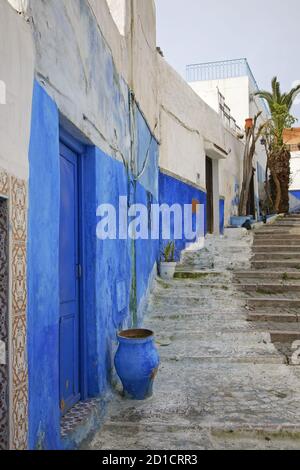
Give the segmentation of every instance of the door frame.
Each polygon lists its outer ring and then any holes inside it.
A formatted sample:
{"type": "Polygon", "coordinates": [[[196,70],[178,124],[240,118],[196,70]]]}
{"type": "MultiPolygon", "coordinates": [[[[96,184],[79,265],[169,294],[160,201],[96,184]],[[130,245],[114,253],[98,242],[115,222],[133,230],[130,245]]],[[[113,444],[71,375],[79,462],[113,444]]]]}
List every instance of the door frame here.
{"type": "Polygon", "coordinates": [[[206,155],[206,164],[205,168],[206,168],[205,174],[206,180],[206,221],[207,233],[209,234],[213,234],[214,232],[214,177],[214,164],[213,159],[206,155]],[[210,173],[211,178],[211,182],[210,195],[210,205],[211,203],[210,211],[208,211],[209,206],[208,203],[208,194],[209,196],[208,187],[208,165],[210,166],[211,174],[210,173]]]}
{"type": "Polygon", "coordinates": [[[79,280],[79,388],[81,397],[80,401],[86,400],[88,396],[87,379],[87,349],[86,332],[87,330],[85,310],[85,288],[86,284],[85,279],[85,244],[84,215],[84,164],[86,150],[85,145],[82,144],[62,127],[59,128],[59,141],[75,153],[78,159],[78,186],[77,190],[78,196],[78,234],[79,256],[79,260],[81,267],[81,276],[79,280]]]}

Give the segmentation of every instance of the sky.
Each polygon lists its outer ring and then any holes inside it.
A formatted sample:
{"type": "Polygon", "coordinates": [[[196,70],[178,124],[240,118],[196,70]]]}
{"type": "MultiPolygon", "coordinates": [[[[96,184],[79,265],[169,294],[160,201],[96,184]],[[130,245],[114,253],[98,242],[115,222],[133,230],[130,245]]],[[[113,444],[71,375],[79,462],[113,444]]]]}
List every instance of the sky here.
{"type": "MultiPolygon", "coordinates": [[[[155,0],[157,12],[157,45],[161,47],[167,61],[185,78],[185,68],[187,64],[242,58],[247,58],[251,68],[260,88],[270,89],[272,77],[277,76],[281,83],[283,91],[288,91],[294,85],[300,83],[300,0],[253,0],[249,1],[235,0],[155,0]]],[[[293,108],[292,113],[299,121],[294,125],[300,128],[300,94],[293,108]]]]}

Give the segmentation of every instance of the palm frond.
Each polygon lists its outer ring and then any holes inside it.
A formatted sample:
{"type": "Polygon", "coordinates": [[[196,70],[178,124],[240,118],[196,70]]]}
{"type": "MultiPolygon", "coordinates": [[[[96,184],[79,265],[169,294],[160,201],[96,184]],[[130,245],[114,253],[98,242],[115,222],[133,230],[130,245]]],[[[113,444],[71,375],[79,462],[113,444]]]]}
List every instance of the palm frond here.
{"type": "Polygon", "coordinates": [[[257,92],[256,91],[255,96],[258,96],[266,100],[270,107],[274,102],[274,99],[273,94],[269,92],[264,90],[261,90],[257,92]]]}
{"type": "Polygon", "coordinates": [[[273,99],[276,103],[280,103],[281,99],[280,83],[277,78],[276,75],[272,80],[272,87],[273,95],[273,99]]]}
{"type": "Polygon", "coordinates": [[[285,94],[284,99],[284,103],[288,108],[288,110],[290,110],[292,106],[295,99],[300,92],[300,84],[299,84],[290,91],[289,93],[285,94]]]}

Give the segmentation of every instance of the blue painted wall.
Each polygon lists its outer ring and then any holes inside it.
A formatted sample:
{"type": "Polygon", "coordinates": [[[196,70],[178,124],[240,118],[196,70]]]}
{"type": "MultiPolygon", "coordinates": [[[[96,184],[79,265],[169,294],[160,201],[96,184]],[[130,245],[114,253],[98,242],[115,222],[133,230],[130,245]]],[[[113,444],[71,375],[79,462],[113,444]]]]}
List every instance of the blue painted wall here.
{"type": "MultiPolygon", "coordinates": [[[[158,145],[145,123],[140,112],[135,108],[135,132],[138,137],[135,150],[139,168],[140,178],[133,177],[124,165],[94,147],[87,147],[82,159],[82,198],[83,202],[82,223],[84,230],[83,254],[84,258],[83,281],[85,286],[83,299],[85,328],[85,341],[82,345],[86,355],[86,397],[103,396],[109,388],[113,374],[113,356],[116,346],[116,331],[124,327],[129,327],[142,320],[140,306],[148,289],[149,279],[159,255],[159,241],[143,240],[99,240],[96,236],[96,229],[99,219],[96,214],[97,207],[102,203],[111,204],[116,208],[118,218],[119,196],[127,196],[130,203],[142,203],[149,207],[149,217],[151,203],[158,201],[158,145]]],[[[35,83],[33,100],[31,137],[29,156],[30,168],[29,191],[28,256],[28,333],[29,389],[29,448],[57,449],[61,447],[60,436],[58,340],[59,324],[59,212],[60,208],[59,131],[59,115],[57,107],[41,86],[35,83]]]]}
{"type": "Polygon", "coordinates": [[[58,265],[60,196],[59,191],[59,139],[58,110],[53,102],[39,85],[35,83],[33,97],[31,135],[29,154],[29,164],[30,168],[29,185],[28,242],[27,265],[28,287],[28,303],[27,318],[28,332],[27,336],[29,377],[29,449],[42,448],[53,449],[59,447],[59,429],[58,348],[59,292],[59,269],[58,265]]]}
{"type": "Polygon", "coordinates": [[[296,211],[300,210],[300,190],[291,190],[290,192],[289,190],[290,198],[290,211],[296,211]]]}
{"type": "Polygon", "coordinates": [[[143,307],[148,290],[150,277],[154,269],[155,264],[159,259],[159,240],[151,240],[151,204],[159,203],[159,171],[158,166],[159,152],[158,143],[153,137],[139,109],[135,107],[135,126],[137,134],[137,143],[135,151],[136,153],[137,169],[133,184],[134,192],[134,202],[137,204],[142,204],[146,206],[148,210],[148,228],[149,240],[136,240],[132,246],[134,253],[134,263],[132,276],[136,280],[135,285],[132,290],[132,309],[134,313],[137,324],[142,324],[143,307]]]}
{"type": "MultiPolygon", "coordinates": [[[[164,203],[169,205],[178,204],[182,207],[182,212],[185,204],[192,204],[193,199],[197,200],[204,205],[204,209],[206,214],[206,193],[188,184],[166,174],[160,171],[159,176],[159,200],[160,204],[164,204],[164,203]]],[[[183,238],[183,240],[175,240],[176,250],[176,259],[179,260],[181,251],[184,250],[188,241],[183,238]]],[[[165,243],[165,241],[161,240],[161,250],[165,243]]],[[[205,222],[205,234],[206,232],[206,220],[205,222]]]]}
{"type": "Polygon", "coordinates": [[[222,197],[219,202],[219,211],[220,225],[219,230],[220,228],[220,234],[224,234],[225,216],[225,201],[222,197]]]}

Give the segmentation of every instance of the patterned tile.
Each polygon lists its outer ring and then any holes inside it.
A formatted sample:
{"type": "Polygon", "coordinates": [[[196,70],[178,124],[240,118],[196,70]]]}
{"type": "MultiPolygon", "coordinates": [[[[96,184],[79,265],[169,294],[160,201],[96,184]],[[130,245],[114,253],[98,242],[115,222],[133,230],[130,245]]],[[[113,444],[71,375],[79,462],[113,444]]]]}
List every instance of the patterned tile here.
{"type": "MultiPolygon", "coordinates": [[[[27,213],[27,187],[26,182],[9,175],[6,171],[0,168],[0,195],[8,198],[9,203],[0,204],[0,331],[0,339],[6,341],[9,345],[10,361],[12,365],[11,377],[12,377],[10,400],[11,416],[10,429],[11,441],[9,446],[13,449],[27,449],[28,403],[28,378],[26,348],[26,305],[27,301],[26,278],[26,249],[27,227],[26,221],[27,213]],[[12,327],[8,343],[8,315],[10,315],[12,327]],[[9,224],[3,222],[3,214],[4,206],[6,211],[6,220],[9,224]],[[9,240],[8,226],[11,226],[11,239],[9,240]],[[11,301],[8,303],[8,291],[11,295],[11,301]],[[12,274],[8,285],[8,272],[12,274]],[[8,312],[8,307],[11,303],[12,309],[8,312]],[[9,251],[11,258],[7,259],[9,251]],[[10,250],[6,250],[9,243],[10,250]]],[[[0,366],[0,449],[8,447],[8,366],[0,366]]]]}
{"type": "Polygon", "coordinates": [[[62,418],[61,423],[61,436],[64,438],[69,434],[76,430],[77,427],[83,424],[88,420],[92,413],[97,411],[100,402],[99,399],[93,399],[82,402],[80,402],[76,405],[62,418]]]}
{"type": "MultiPolygon", "coordinates": [[[[8,341],[8,208],[7,201],[0,199],[0,340],[4,342],[7,347],[8,341]]],[[[8,445],[8,368],[6,364],[0,364],[0,450],[7,449],[8,445]]],[[[0,185],[1,183],[1,172],[0,174],[0,185]]]]}
{"type": "Polygon", "coordinates": [[[23,450],[27,448],[28,417],[27,415],[28,397],[28,390],[26,382],[21,388],[15,391],[13,398],[13,403],[12,426],[12,440],[14,449],[23,450]]]}
{"type": "Polygon", "coordinates": [[[4,196],[8,196],[9,194],[9,178],[8,174],[4,170],[0,168],[0,195],[4,196]]]}
{"type": "Polygon", "coordinates": [[[12,362],[13,380],[14,388],[16,389],[22,386],[26,383],[27,377],[27,371],[26,348],[26,316],[25,315],[21,316],[13,317],[12,339],[12,362]]]}
{"type": "Polygon", "coordinates": [[[22,242],[13,243],[12,252],[12,289],[13,311],[14,315],[23,314],[26,310],[27,291],[26,286],[26,244],[22,242]]]}
{"type": "Polygon", "coordinates": [[[13,234],[13,240],[26,242],[26,214],[27,198],[26,183],[23,181],[13,177],[11,179],[11,222],[13,234]]]}
{"type": "Polygon", "coordinates": [[[11,449],[27,449],[28,406],[28,374],[26,348],[26,308],[27,298],[26,275],[26,237],[27,191],[27,187],[25,182],[11,176],[10,205],[10,225],[12,230],[11,251],[11,280],[12,310],[11,314],[12,318],[11,347],[12,379],[12,389],[11,393],[12,405],[12,419],[11,428],[12,428],[11,449]]]}

